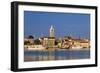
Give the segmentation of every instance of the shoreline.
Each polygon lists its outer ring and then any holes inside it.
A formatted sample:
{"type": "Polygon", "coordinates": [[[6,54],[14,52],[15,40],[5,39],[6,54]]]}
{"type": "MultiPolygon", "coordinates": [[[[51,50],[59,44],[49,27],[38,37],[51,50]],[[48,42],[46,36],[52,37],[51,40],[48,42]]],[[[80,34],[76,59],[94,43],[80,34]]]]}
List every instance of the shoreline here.
{"type": "Polygon", "coordinates": [[[48,49],[36,50],[37,49],[33,50],[23,50],[26,51],[61,51],[65,50],[72,51],[79,51],[90,50],[90,48],[84,48],[82,49],[48,49]]]}

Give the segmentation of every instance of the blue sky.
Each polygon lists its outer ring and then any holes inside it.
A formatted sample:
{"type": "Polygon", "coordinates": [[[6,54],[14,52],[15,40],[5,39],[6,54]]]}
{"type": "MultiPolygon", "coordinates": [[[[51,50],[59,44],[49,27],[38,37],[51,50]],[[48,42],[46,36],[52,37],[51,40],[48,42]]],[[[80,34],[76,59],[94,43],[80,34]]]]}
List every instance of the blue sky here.
{"type": "Polygon", "coordinates": [[[90,38],[90,15],[88,14],[70,13],[66,13],[50,12],[44,12],[28,11],[24,11],[24,33],[25,37],[29,37],[27,36],[32,35],[36,37],[47,36],[49,36],[49,30],[51,26],[52,25],[53,25],[55,29],[55,35],[57,38],[60,37],[71,35],[73,35],[71,36],[78,38],[76,37],[86,38],[90,38]]]}

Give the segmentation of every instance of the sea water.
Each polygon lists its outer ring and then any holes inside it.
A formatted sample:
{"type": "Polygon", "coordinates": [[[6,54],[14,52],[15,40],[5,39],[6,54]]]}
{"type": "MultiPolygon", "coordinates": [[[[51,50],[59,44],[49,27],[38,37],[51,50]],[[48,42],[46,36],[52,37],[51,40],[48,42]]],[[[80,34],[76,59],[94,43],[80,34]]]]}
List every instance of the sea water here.
{"type": "Polygon", "coordinates": [[[66,49],[62,50],[50,50],[52,51],[48,50],[38,50],[28,51],[24,51],[24,61],[39,61],[52,60],[64,60],[77,59],[85,59],[90,58],[90,50],[89,49],[87,50],[88,49],[83,50],[85,49],[81,50],[71,50],[66,49]]]}

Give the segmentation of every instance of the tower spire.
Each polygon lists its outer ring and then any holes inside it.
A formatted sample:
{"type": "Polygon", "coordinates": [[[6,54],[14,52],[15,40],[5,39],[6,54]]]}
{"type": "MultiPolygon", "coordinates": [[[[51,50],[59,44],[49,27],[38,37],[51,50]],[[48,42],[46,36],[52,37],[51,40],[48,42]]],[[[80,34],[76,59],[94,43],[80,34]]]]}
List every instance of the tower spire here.
{"type": "Polygon", "coordinates": [[[54,28],[51,24],[50,31],[50,37],[55,37],[54,30],[54,28]]]}

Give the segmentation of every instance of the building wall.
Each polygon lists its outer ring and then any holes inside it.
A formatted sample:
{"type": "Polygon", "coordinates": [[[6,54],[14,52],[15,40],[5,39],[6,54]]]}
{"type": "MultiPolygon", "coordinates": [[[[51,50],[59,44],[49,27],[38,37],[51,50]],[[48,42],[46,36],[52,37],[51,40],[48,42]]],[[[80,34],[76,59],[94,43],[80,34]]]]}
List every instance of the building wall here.
{"type": "Polygon", "coordinates": [[[55,44],[55,39],[53,38],[44,38],[43,41],[43,46],[47,48],[53,48],[55,44]]]}

